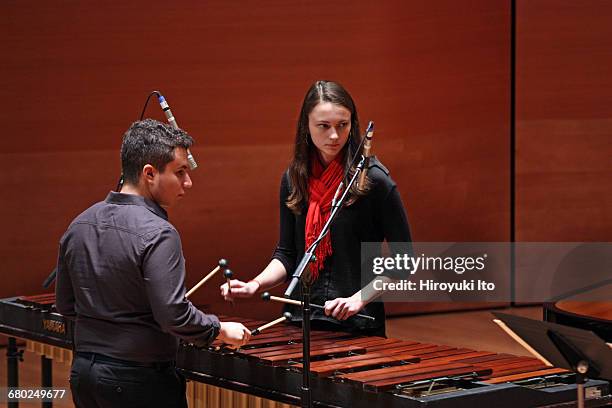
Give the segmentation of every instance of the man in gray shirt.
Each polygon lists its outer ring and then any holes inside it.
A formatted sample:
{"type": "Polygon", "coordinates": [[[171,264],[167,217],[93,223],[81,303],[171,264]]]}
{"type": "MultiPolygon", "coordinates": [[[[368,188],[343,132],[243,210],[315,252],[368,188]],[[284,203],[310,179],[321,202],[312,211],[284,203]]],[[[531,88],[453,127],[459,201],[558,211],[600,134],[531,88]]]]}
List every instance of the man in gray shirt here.
{"type": "Polygon", "coordinates": [[[217,338],[230,345],[242,346],[250,339],[250,331],[240,323],[220,322],[216,316],[204,314],[185,298],[185,264],[178,232],[169,222],[165,208],[172,207],[192,185],[187,158],[188,150],[194,141],[187,133],[157,121],[149,119],[132,124],[124,136],[121,151],[121,160],[125,184],[120,193],[111,192],[104,201],[95,204],[74,219],[60,241],[56,294],[57,310],[65,316],[75,320],[74,357],[70,379],[74,402],[77,407],[186,407],[184,378],[176,371],[173,363],[178,347],[178,338],[200,345],[207,345],[217,338]]]}

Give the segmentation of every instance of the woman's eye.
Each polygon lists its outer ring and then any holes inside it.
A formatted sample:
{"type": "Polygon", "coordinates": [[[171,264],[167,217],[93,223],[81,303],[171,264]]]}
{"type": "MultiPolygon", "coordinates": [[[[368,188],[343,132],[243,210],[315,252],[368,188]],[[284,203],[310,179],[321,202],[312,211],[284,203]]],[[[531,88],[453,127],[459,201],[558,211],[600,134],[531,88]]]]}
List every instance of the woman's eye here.
{"type": "Polygon", "coordinates": [[[341,128],[343,128],[347,126],[349,124],[347,123],[340,123],[338,126],[341,128]]]}
{"type": "Polygon", "coordinates": [[[177,173],[177,175],[181,177],[185,175],[185,170],[179,170],[177,173]]]}
{"type": "Polygon", "coordinates": [[[329,128],[329,125],[327,124],[319,124],[318,127],[325,129],[329,128]]]}

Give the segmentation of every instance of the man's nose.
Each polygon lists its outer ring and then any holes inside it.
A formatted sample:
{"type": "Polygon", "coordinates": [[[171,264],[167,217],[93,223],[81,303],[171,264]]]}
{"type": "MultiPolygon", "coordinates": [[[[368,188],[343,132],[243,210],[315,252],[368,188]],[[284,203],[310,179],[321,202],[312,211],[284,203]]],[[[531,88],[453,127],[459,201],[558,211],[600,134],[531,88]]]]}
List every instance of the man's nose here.
{"type": "Polygon", "coordinates": [[[185,188],[191,188],[193,184],[191,179],[188,173],[187,172],[184,183],[183,184],[185,188]]]}

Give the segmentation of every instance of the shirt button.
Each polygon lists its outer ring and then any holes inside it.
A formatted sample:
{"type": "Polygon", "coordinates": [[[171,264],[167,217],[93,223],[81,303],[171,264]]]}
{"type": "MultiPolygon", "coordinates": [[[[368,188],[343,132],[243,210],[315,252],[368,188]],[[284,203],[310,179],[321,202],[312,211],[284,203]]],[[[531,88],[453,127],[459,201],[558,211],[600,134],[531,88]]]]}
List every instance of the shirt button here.
{"type": "Polygon", "coordinates": [[[117,388],[116,386],[116,390],[119,394],[120,393],[122,392],[122,388],[118,386],[117,388]]]}

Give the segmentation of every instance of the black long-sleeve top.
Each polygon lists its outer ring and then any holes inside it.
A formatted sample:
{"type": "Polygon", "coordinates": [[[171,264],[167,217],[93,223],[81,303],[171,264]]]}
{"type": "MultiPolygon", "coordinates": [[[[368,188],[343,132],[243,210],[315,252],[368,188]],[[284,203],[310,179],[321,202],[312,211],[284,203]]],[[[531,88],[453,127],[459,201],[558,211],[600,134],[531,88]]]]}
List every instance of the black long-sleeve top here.
{"type": "MultiPolygon", "coordinates": [[[[311,288],[311,303],[323,305],[326,301],[341,297],[350,297],[374,278],[374,274],[362,273],[361,242],[411,242],[411,237],[407,217],[403,204],[395,183],[391,178],[387,169],[377,159],[371,158],[368,175],[371,181],[371,189],[367,194],[340,211],[330,230],[333,253],[326,260],[323,269],[311,288]]],[[[280,261],[285,266],[288,280],[305,252],[305,225],[307,206],[303,208],[300,214],[295,214],[285,205],[290,192],[290,182],[286,171],[282,178],[280,188],[280,237],[272,258],[280,261]]],[[[339,330],[384,333],[385,315],[383,302],[371,302],[362,309],[361,313],[375,317],[375,322],[354,316],[342,322],[327,316],[319,309],[312,309],[312,320],[322,320],[329,327],[336,323],[339,330]]],[[[297,320],[301,320],[301,308],[287,306],[286,310],[290,311],[297,320]]],[[[300,291],[295,289],[291,297],[301,301],[300,291]]]]}
{"type": "Polygon", "coordinates": [[[220,324],[216,316],[204,314],[185,298],[185,264],[178,232],[167,220],[167,212],[154,202],[140,196],[110,192],[105,201],[94,205],[75,218],[60,241],[56,290],[56,306],[60,313],[75,320],[75,332],[74,347],[77,352],[92,352],[130,361],[149,362],[171,361],[175,359],[179,337],[198,344],[208,344],[219,334],[220,324]]]}

